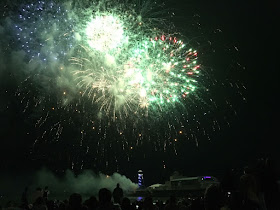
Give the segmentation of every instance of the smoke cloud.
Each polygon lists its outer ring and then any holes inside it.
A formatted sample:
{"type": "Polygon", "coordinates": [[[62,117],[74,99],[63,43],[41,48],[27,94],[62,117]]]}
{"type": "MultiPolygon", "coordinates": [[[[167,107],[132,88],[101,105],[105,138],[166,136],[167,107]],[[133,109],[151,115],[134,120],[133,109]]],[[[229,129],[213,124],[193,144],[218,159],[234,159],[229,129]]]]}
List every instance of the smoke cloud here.
{"type": "Polygon", "coordinates": [[[84,200],[92,196],[98,196],[98,193],[101,188],[107,188],[112,192],[115,187],[119,183],[125,194],[135,191],[137,189],[138,185],[134,183],[127,177],[118,173],[113,173],[111,176],[100,173],[95,173],[90,170],[86,170],[79,174],[80,175],[75,175],[71,170],[67,170],[63,176],[58,176],[51,171],[45,168],[34,172],[31,171],[19,172],[12,174],[6,175],[2,174],[0,178],[0,184],[1,188],[0,195],[1,195],[0,204],[2,204],[10,200],[17,202],[20,202],[21,194],[24,190],[25,187],[28,187],[28,198],[31,203],[32,201],[33,195],[39,186],[42,190],[47,185],[50,192],[49,196],[51,200],[52,199],[56,199],[60,200],[69,199],[69,196],[73,193],[77,193],[81,194],[84,200]]]}
{"type": "Polygon", "coordinates": [[[72,2],[63,2],[59,4],[49,1],[47,2],[23,3],[19,1],[12,2],[7,2],[1,8],[3,14],[0,18],[0,84],[7,83],[7,79],[12,79],[22,92],[21,83],[24,87],[26,81],[40,88],[40,94],[45,96],[52,95],[57,92],[62,93],[66,90],[67,94],[64,98],[64,102],[60,105],[67,105],[73,98],[71,93],[76,92],[75,85],[72,76],[72,66],[69,60],[73,55],[75,47],[79,46],[81,38],[75,23],[77,22],[77,14],[80,14],[79,20],[83,17],[83,13],[89,11],[78,12],[79,8],[73,9],[72,2]]]}
{"type": "Polygon", "coordinates": [[[34,183],[32,184],[33,188],[39,187],[44,188],[42,187],[48,186],[53,193],[58,195],[63,193],[68,194],[74,193],[79,193],[86,196],[97,195],[99,190],[102,188],[106,188],[112,191],[116,186],[118,182],[121,188],[126,192],[131,192],[137,189],[138,185],[134,183],[129,179],[125,176],[115,172],[112,176],[106,175],[101,173],[97,174],[89,170],[85,171],[76,177],[71,170],[67,170],[63,178],[59,178],[50,171],[46,169],[43,169],[36,173],[34,183]]]}

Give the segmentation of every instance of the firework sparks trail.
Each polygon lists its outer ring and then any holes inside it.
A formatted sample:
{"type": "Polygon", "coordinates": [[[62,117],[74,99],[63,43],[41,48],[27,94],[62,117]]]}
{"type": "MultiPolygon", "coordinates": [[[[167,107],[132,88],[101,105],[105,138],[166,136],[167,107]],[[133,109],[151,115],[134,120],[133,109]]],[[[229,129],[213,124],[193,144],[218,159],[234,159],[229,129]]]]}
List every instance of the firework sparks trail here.
{"type": "Polygon", "coordinates": [[[16,24],[14,25],[17,38],[18,41],[23,50],[27,53],[31,60],[32,59],[38,58],[41,60],[48,63],[55,62],[61,62],[69,53],[75,44],[75,39],[76,39],[74,30],[75,20],[68,16],[69,11],[65,5],[60,5],[54,2],[50,1],[39,1],[34,3],[21,5],[20,7],[20,11],[15,20],[16,24]]]}
{"type": "MultiPolygon", "coordinates": [[[[149,142],[154,151],[168,152],[170,147],[176,155],[180,153],[180,145],[191,139],[197,146],[202,136],[210,139],[209,132],[221,130],[223,126],[219,117],[225,120],[229,124],[225,116],[229,113],[215,114],[215,110],[222,106],[224,101],[229,109],[236,113],[231,99],[221,100],[215,94],[221,82],[222,86],[229,81],[219,81],[211,78],[211,72],[204,73],[203,57],[206,53],[199,44],[191,44],[192,37],[187,38],[176,30],[169,17],[171,13],[164,15],[165,9],[160,4],[150,1],[95,1],[90,3],[85,0],[77,2],[39,1],[29,4],[19,5],[17,12],[11,15],[13,44],[18,51],[10,56],[8,67],[13,62],[19,64],[13,69],[21,69],[19,76],[15,76],[18,83],[16,94],[22,107],[22,114],[37,132],[33,146],[34,152],[41,142],[61,142],[62,146],[66,142],[71,142],[71,148],[66,150],[70,154],[78,148],[76,157],[71,159],[75,166],[81,163],[83,168],[86,163],[86,157],[81,154],[93,157],[96,163],[98,157],[108,165],[108,158],[105,154],[111,151],[117,157],[116,147],[126,151],[128,161],[136,149],[149,142]]],[[[238,94],[244,99],[242,92],[244,86],[232,82],[230,88],[238,88],[238,94]]],[[[10,48],[0,42],[0,47],[8,53],[10,48]]]]}
{"type": "MultiPolygon", "coordinates": [[[[136,113],[139,108],[146,109],[155,104],[161,109],[165,103],[171,103],[185,99],[188,94],[195,90],[196,84],[195,76],[199,74],[197,62],[197,52],[190,49],[186,50],[185,44],[180,40],[178,40],[174,37],[169,37],[161,36],[161,38],[156,37],[155,40],[150,40],[136,43],[136,47],[127,52],[127,60],[110,58],[111,62],[106,62],[107,58],[104,58],[105,62],[101,63],[99,58],[95,59],[99,55],[95,54],[89,58],[72,58],[73,64],[77,65],[81,68],[73,73],[78,82],[77,85],[93,102],[100,103],[100,112],[103,108],[107,114],[113,113],[115,118],[116,112],[124,113],[126,117],[130,112],[136,113]],[[115,63],[115,59],[120,62],[115,63]]],[[[92,52],[87,48],[83,47],[88,56],[92,52]]]]}

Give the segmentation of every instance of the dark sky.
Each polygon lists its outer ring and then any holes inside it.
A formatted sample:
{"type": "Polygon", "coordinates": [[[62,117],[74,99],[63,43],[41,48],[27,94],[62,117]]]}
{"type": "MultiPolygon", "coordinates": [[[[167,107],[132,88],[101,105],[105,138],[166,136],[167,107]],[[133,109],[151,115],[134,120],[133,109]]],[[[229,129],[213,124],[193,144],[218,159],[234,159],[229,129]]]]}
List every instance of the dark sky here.
{"type": "MultiPolygon", "coordinates": [[[[277,52],[275,49],[275,37],[276,15],[273,6],[263,1],[208,1],[208,5],[202,6],[202,0],[199,9],[201,9],[202,18],[206,24],[214,25],[218,23],[230,40],[238,46],[241,59],[246,68],[244,75],[246,81],[248,93],[247,98],[247,104],[243,107],[238,120],[232,128],[219,136],[215,146],[209,146],[212,149],[204,148],[207,152],[202,155],[201,160],[205,159],[210,162],[216,162],[221,166],[229,165],[237,163],[247,164],[254,159],[263,156],[269,156],[280,161],[277,151],[279,147],[277,127],[278,129],[278,122],[277,115],[279,102],[277,102],[277,91],[279,87],[277,80],[277,72],[275,59],[277,52]],[[209,156],[216,157],[208,159],[209,156]]],[[[215,163],[212,168],[216,168],[215,163]]]]}
{"type": "Polygon", "coordinates": [[[241,110],[239,114],[239,118],[231,129],[222,132],[216,136],[217,141],[210,145],[206,145],[196,150],[190,158],[194,162],[190,165],[205,174],[208,170],[214,172],[230,166],[248,164],[255,159],[264,156],[268,156],[277,160],[279,165],[280,157],[277,151],[279,147],[277,128],[279,124],[277,115],[279,102],[277,102],[277,90],[279,90],[278,75],[275,58],[278,53],[275,48],[276,42],[275,32],[276,20],[276,13],[273,5],[262,1],[225,1],[197,1],[194,3],[198,10],[202,20],[202,24],[221,28],[228,38],[228,41],[233,43],[238,46],[241,60],[247,71],[243,75],[247,85],[247,103],[241,110]]]}
{"type": "MultiPolygon", "coordinates": [[[[278,96],[279,84],[276,66],[277,62],[276,37],[277,26],[275,6],[264,1],[224,1],[220,0],[208,1],[199,0],[187,3],[180,1],[173,2],[175,7],[182,8],[191,8],[192,13],[199,14],[202,28],[211,30],[217,28],[222,29],[224,38],[229,45],[238,47],[238,58],[241,64],[246,67],[241,76],[246,86],[245,96],[247,100],[238,107],[238,115],[231,126],[213,134],[211,142],[202,142],[198,148],[192,144],[182,149],[183,153],[177,156],[170,154],[168,158],[164,157],[166,170],[156,164],[162,161],[162,155],[156,155],[152,152],[147,154],[146,160],[137,157],[119,171],[134,180],[137,169],[143,168],[148,183],[153,183],[164,180],[171,173],[176,170],[190,176],[206,174],[221,176],[227,168],[236,167],[242,167],[261,157],[270,157],[280,163],[280,157],[278,150],[280,146],[278,132],[278,96]]],[[[9,101],[10,95],[5,93],[1,90],[2,103],[8,103],[13,109],[12,113],[0,113],[0,133],[0,154],[1,166],[7,173],[19,170],[26,170],[30,168],[39,168],[44,162],[35,163],[28,157],[30,142],[24,140],[24,124],[22,128],[17,121],[24,122],[24,118],[18,120],[16,110],[17,105],[15,101],[9,101]]],[[[9,84],[5,84],[9,91],[9,84]]]]}

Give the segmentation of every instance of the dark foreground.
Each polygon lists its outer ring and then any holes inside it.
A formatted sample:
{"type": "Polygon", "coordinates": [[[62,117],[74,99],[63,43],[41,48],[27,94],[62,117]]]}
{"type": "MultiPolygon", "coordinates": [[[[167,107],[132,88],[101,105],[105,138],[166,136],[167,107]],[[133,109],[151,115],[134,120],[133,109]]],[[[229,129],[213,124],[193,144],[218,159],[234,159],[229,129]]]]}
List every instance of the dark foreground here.
{"type": "Polygon", "coordinates": [[[4,209],[47,210],[134,210],[138,209],[143,210],[280,210],[280,199],[278,175],[271,164],[267,159],[264,163],[263,159],[256,167],[246,168],[241,176],[234,176],[233,171],[229,171],[223,180],[218,184],[213,184],[203,191],[184,191],[178,190],[174,191],[150,192],[146,190],[138,190],[137,192],[128,194],[120,189],[112,191],[105,188],[100,189],[97,195],[82,195],[78,193],[67,193],[63,192],[59,194],[45,187],[45,189],[37,188],[36,190],[26,188],[21,196],[10,196],[0,195],[0,210],[4,209]]]}

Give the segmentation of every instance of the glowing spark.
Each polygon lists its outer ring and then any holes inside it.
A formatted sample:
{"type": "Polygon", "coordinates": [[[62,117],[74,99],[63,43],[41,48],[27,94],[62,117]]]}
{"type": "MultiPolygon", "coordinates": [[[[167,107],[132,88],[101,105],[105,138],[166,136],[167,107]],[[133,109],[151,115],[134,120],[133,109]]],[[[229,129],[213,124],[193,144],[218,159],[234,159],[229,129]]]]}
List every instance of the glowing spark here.
{"type": "Polygon", "coordinates": [[[88,43],[91,48],[104,52],[108,51],[115,48],[120,45],[124,38],[124,34],[123,27],[118,18],[111,15],[102,15],[104,16],[99,16],[95,17],[92,21],[88,23],[88,25],[86,29],[86,34],[88,39],[88,43]]]}

